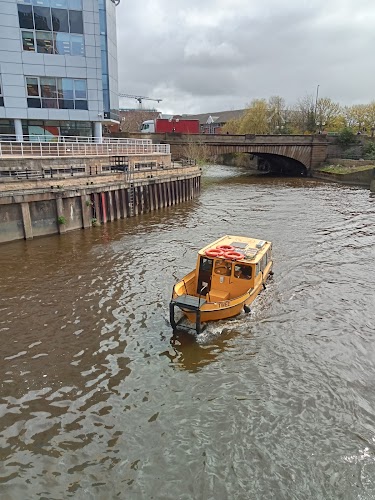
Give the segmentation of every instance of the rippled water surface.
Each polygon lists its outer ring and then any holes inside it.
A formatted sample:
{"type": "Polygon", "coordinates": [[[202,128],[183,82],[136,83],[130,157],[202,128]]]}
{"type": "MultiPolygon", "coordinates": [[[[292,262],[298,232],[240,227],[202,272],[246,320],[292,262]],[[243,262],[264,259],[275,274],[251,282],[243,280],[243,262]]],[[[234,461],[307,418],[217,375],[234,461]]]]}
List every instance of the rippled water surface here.
{"type": "Polygon", "coordinates": [[[217,166],[206,168],[202,192],[195,201],[129,220],[122,220],[92,230],[1,245],[0,306],[1,355],[0,372],[0,497],[4,499],[160,499],[164,500],[289,499],[375,499],[375,291],[375,198],[366,190],[302,179],[249,178],[244,171],[217,166]],[[173,337],[168,322],[168,306],[173,282],[194,266],[198,248],[225,233],[249,235],[274,241],[275,277],[255,303],[251,314],[210,325],[200,338],[181,333],[173,337]]]}

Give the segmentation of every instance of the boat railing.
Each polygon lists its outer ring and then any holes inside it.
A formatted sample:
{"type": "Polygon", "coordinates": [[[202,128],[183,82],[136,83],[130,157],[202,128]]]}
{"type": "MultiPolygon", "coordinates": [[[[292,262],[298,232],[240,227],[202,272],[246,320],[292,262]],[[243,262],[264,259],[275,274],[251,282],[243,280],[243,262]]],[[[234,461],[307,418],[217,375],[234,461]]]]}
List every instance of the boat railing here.
{"type": "Polygon", "coordinates": [[[207,284],[203,286],[200,290],[198,298],[199,298],[198,305],[200,307],[202,295],[202,292],[207,288],[207,284]]]}

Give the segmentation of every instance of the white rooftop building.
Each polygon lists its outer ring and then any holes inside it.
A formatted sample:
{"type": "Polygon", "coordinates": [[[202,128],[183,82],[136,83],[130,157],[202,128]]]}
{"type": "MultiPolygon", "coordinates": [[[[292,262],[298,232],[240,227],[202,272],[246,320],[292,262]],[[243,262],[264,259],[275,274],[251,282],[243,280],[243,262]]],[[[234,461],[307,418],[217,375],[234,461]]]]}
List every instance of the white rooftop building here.
{"type": "Polygon", "coordinates": [[[102,123],[119,121],[116,27],[116,2],[109,0],[0,0],[0,135],[15,135],[19,141],[26,136],[43,135],[47,140],[53,136],[87,136],[102,137],[102,123]]]}

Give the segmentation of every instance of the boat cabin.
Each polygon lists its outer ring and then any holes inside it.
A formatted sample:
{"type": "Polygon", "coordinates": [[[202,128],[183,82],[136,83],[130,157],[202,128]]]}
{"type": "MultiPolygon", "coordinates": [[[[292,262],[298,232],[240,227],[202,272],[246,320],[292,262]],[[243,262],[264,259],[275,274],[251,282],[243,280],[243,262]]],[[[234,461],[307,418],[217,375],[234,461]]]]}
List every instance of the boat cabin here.
{"type": "Polygon", "coordinates": [[[263,279],[263,274],[271,260],[271,243],[253,238],[225,236],[202,248],[198,253],[195,275],[196,279],[196,289],[195,293],[199,296],[205,296],[209,302],[219,302],[232,299],[246,293],[250,288],[254,289],[263,279]],[[220,252],[220,248],[229,250],[220,252]]]}

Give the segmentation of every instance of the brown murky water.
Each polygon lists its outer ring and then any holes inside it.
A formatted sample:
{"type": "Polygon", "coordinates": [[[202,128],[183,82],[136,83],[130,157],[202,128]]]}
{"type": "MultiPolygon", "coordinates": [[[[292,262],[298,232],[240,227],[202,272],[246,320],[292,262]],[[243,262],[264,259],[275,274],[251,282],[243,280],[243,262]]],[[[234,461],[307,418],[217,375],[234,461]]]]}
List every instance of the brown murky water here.
{"type": "Polygon", "coordinates": [[[132,220],[120,221],[95,229],[1,246],[0,309],[1,354],[0,373],[0,495],[2,499],[213,499],[298,499],[375,499],[375,327],[375,199],[366,190],[321,183],[306,179],[279,179],[247,177],[243,171],[217,165],[207,169],[200,199],[132,220]],[[168,306],[173,280],[193,267],[197,248],[225,233],[248,234],[274,241],[275,277],[253,306],[253,313],[211,325],[198,340],[186,333],[173,338],[168,323],[168,306]]]}

